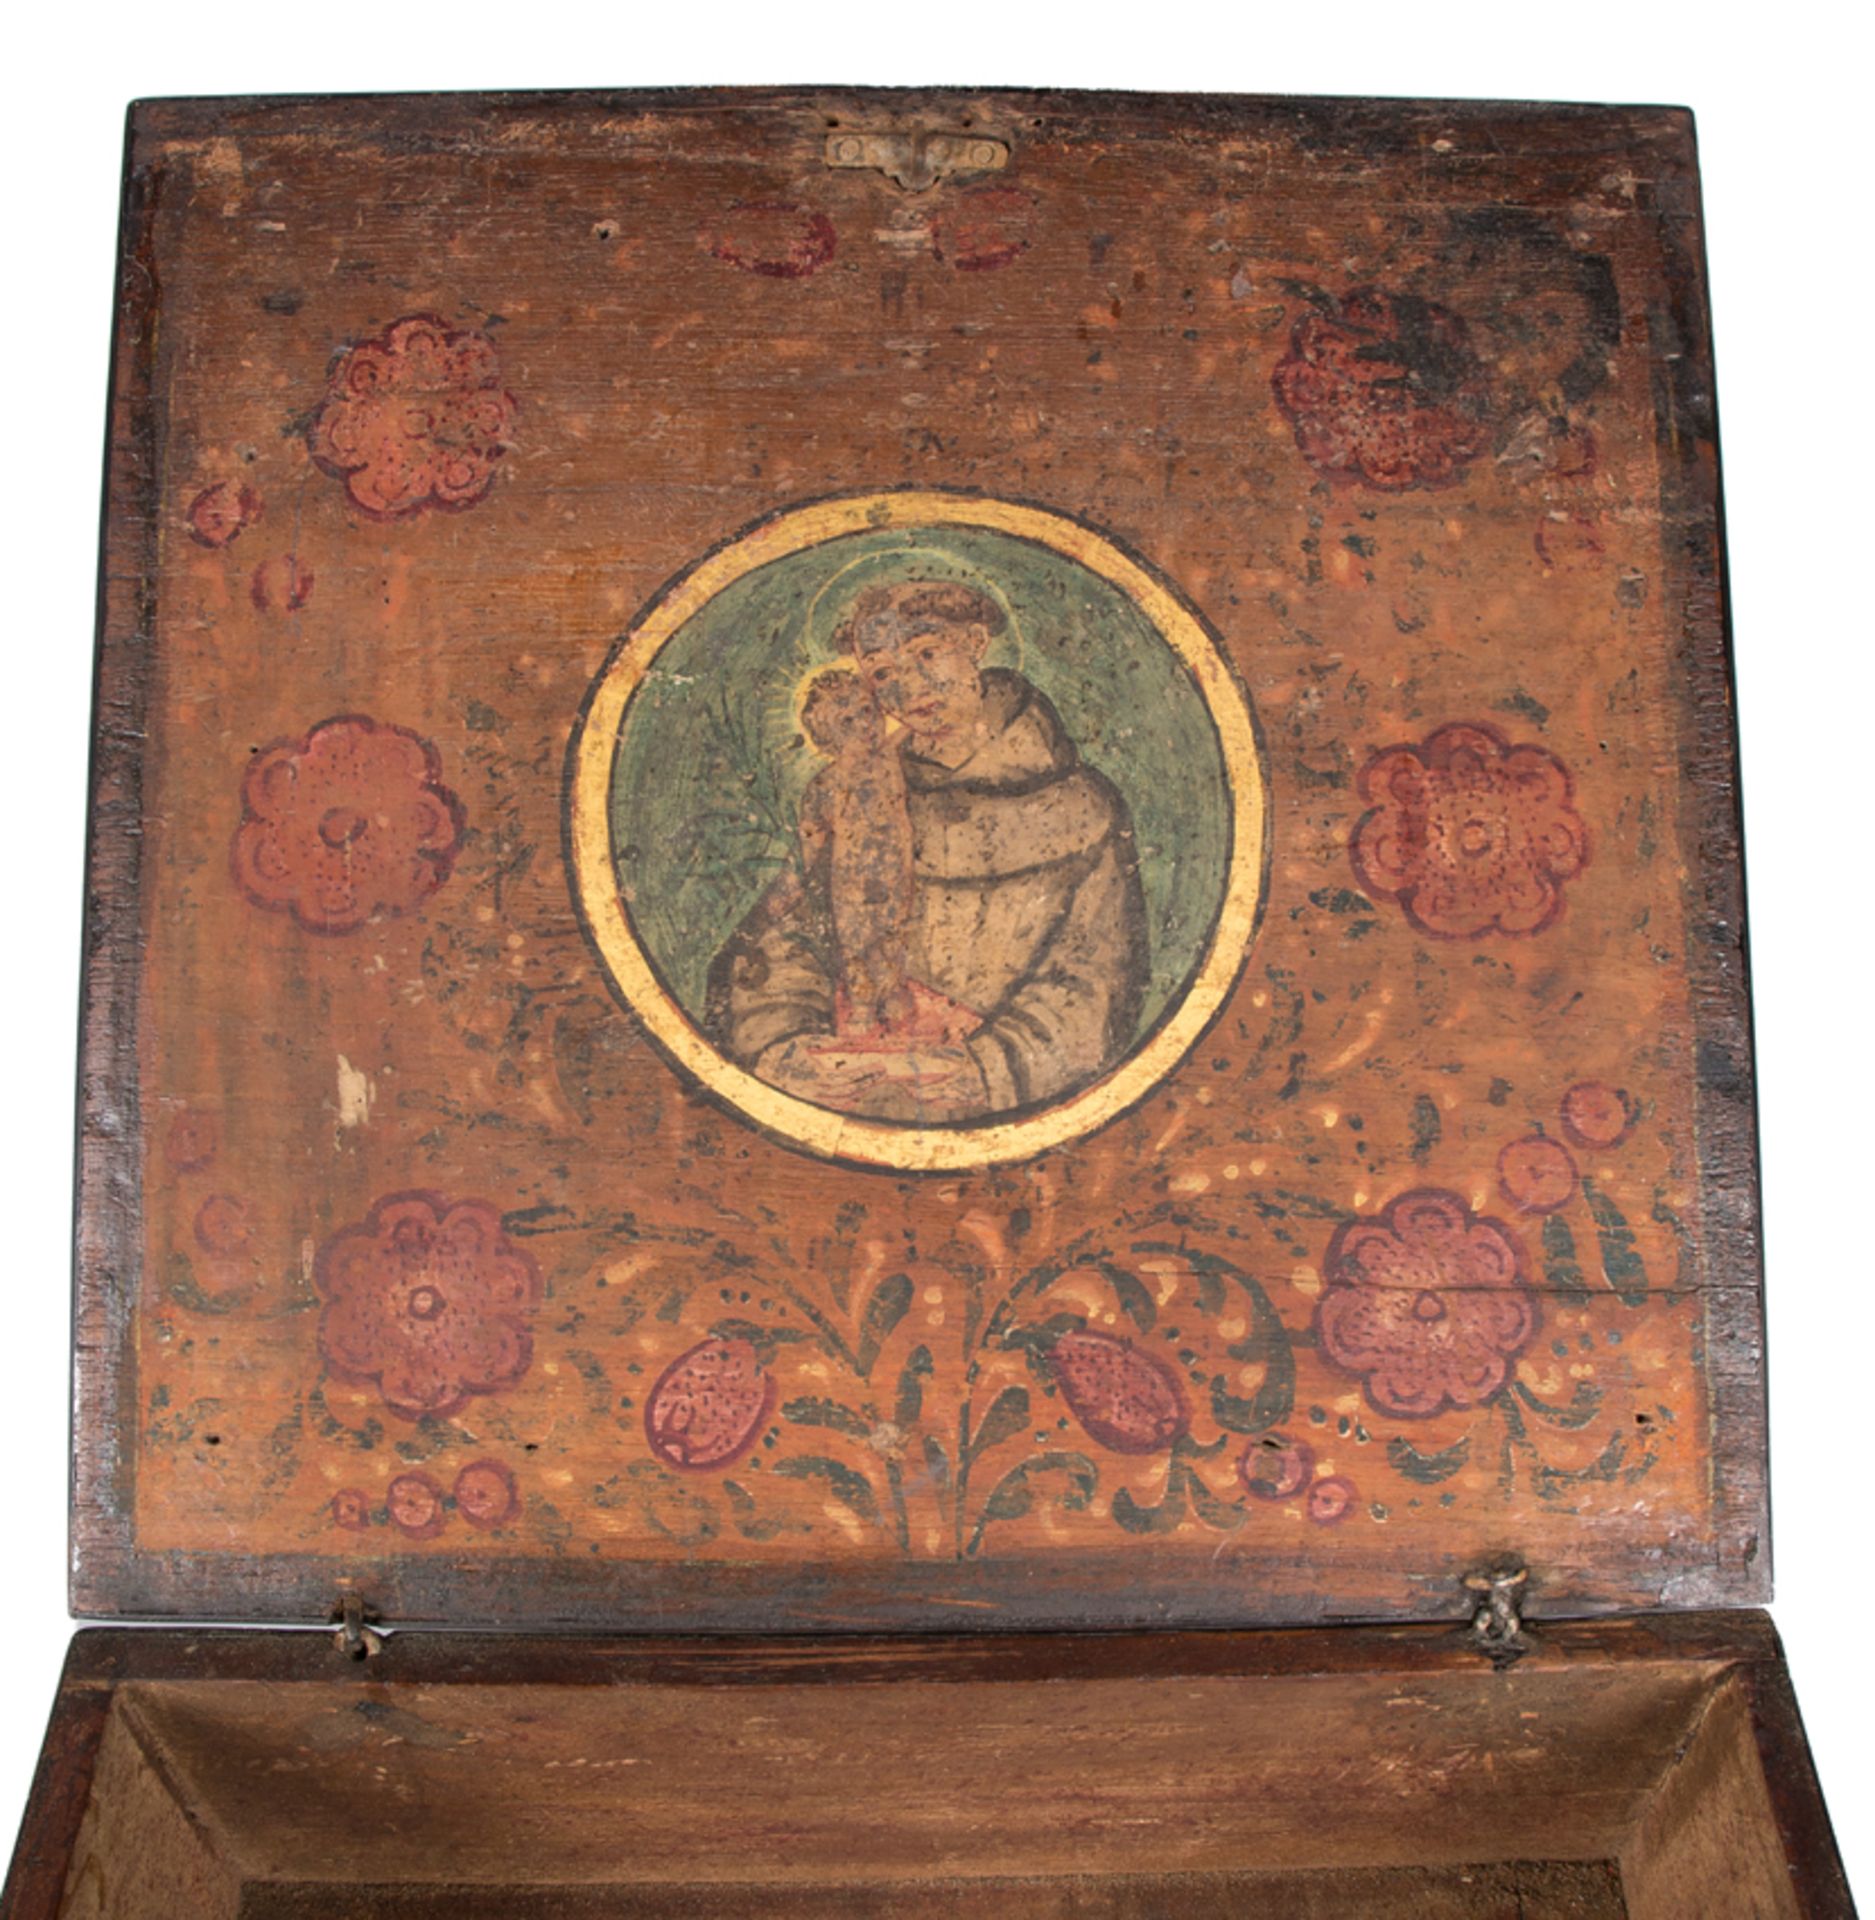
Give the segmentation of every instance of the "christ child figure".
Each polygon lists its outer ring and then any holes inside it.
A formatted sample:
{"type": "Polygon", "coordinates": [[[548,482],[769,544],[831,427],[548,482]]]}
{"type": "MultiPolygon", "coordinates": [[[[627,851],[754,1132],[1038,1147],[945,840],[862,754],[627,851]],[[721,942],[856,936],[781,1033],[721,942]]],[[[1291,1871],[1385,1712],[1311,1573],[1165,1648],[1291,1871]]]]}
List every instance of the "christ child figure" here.
{"type": "Polygon", "coordinates": [[[825,845],[838,973],[838,1027],[843,1036],[890,1030],[912,1018],[915,1005],[907,983],[907,928],[913,900],[913,842],[903,762],[887,736],[884,716],[863,676],[844,663],[817,674],[802,705],[802,725],[811,743],[828,758],[804,795],[801,822],[803,866],[810,869],[825,845]]]}

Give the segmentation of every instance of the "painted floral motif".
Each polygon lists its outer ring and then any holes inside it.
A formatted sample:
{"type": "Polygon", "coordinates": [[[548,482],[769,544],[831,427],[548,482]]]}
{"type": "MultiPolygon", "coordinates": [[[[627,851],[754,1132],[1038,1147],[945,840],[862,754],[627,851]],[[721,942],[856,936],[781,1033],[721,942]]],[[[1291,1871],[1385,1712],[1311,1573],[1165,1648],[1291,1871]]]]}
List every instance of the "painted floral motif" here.
{"type": "Polygon", "coordinates": [[[1362,1379],[1370,1403],[1383,1414],[1412,1419],[1481,1405],[1501,1392],[1538,1326],[1538,1315],[1516,1243],[1500,1222],[1475,1215],[1460,1195],[1440,1189],[1419,1189],[1396,1197],[1377,1217],[1344,1222],[1331,1239],[1322,1265],[1326,1286],[1314,1316],[1321,1354],[1333,1364],[1362,1379]]]}
{"type": "Polygon", "coordinates": [[[1185,1395],[1173,1371],[1157,1357],[1136,1347],[1130,1340],[1082,1328],[1062,1333],[1048,1353],[1048,1364],[1059,1389],[1080,1424],[1098,1444],[1120,1454],[1149,1454],[1168,1448],[1189,1429],[1190,1417],[1185,1395]]]}
{"type": "Polygon", "coordinates": [[[1332,1526],[1338,1524],[1352,1513],[1358,1502],[1358,1491],[1352,1481],[1344,1476],[1325,1476],[1315,1481],[1309,1489],[1305,1505],[1308,1518],[1318,1526],[1332,1526]]]}
{"type": "Polygon", "coordinates": [[[203,1170],[215,1160],[219,1142],[219,1129],[214,1114],[199,1108],[183,1108],[171,1120],[165,1134],[165,1155],[172,1169],[179,1173],[189,1173],[203,1170]]]}
{"type": "Polygon", "coordinates": [[[454,794],[441,783],[441,761],[434,747],[409,730],[357,715],[326,720],[298,739],[279,742],[253,757],[242,781],[243,816],[231,852],[236,881],[254,905],[290,913],[309,931],[334,935],[416,910],[443,884],[454,867],[463,831],[463,811],[454,794]]]}
{"type": "Polygon", "coordinates": [[[1564,1133],[1579,1146],[1592,1150],[1606,1150],[1623,1144],[1632,1132],[1638,1116],[1637,1107],[1626,1092],[1601,1082],[1584,1082],[1571,1086],[1562,1097],[1560,1113],[1564,1133]]]}
{"type": "Polygon", "coordinates": [[[932,222],[931,246],[935,258],[961,272],[990,271],[1010,265],[1030,246],[1036,217],[1035,197],[1020,189],[1006,186],[985,186],[966,191],[932,222]]]}
{"type": "Polygon", "coordinates": [[[1306,1443],[1273,1433],[1251,1442],[1240,1458],[1237,1472],[1248,1494],[1261,1501],[1276,1502],[1289,1499],[1309,1485],[1314,1472],[1314,1450],[1306,1443]]]}
{"type": "Polygon", "coordinates": [[[206,486],[195,495],[187,510],[186,519],[191,537],[199,544],[210,549],[219,549],[230,545],[248,527],[261,517],[263,504],[260,494],[252,488],[230,481],[219,481],[206,486]]]}
{"type": "Polygon", "coordinates": [[[1362,886],[1372,895],[1395,898],[1416,930],[1438,938],[1460,939],[1492,934],[1533,935],[1550,925],[1563,910],[1565,882],[1580,873],[1589,859],[1588,829],[1574,806],[1572,779],[1561,761],[1542,747],[1512,743],[1493,727],[1476,722],[1445,725],[1417,744],[1387,748],[1370,759],[1360,774],[1359,792],[1368,805],[1350,839],[1350,855],[1362,886]]]}
{"type": "Polygon", "coordinates": [[[329,1511],[333,1524],[347,1531],[362,1532],[369,1528],[372,1516],[369,1496],[361,1489],[352,1487],[339,1490],[332,1498],[329,1511]]]}
{"type": "Polygon", "coordinates": [[[325,1302],[320,1323],[320,1349],[334,1373],[350,1381],[376,1384],[390,1410],[407,1418],[454,1413],[473,1396],[514,1386],[526,1372],[532,1356],[531,1316],[542,1295],[542,1280],[533,1259],[506,1239],[496,1207],[476,1199],[453,1203],[432,1193],[411,1192],[380,1199],[362,1224],[344,1229],[321,1249],[314,1264],[314,1284],[325,1302]]]}
{"type": "Polygon", "coordinates": [[[654,1453],[668,1465],[687,1470],[715,1470],[732,1464],[754,1445],[773,1407],[776,1389],[752,1342],[744,1338],[713,1338],[698,1344],[670,1363],[656,1383],[645,1407],[645,1432],[654,1453]]]}
{"type": "Polygon", "coordinates": [[[1369,286],[1347,294],[1332,311],[1309,311],[1296,323],[1288,352],[1273,372],[1274,395],[1306,459],[1324,473],[1387,491],[1445,485],[1461,477],[1467,462],[1485,450],[1489,439],[1487,382],[1462,317],[1434,302],[1369,286]]]}
{"type": "Polygon", "coordinates": [[[429,508],[464,509],[486,495],[500,462],[511,446],[518,403],[503,387],[499,358],[488,335],[472,329],[454,329],[433,313],[406,316],[343,354],[330,375],[327,392],[308,432],[309,449],[320,468],[345,482],[352,503],[375,519],[399,519],[429,508]]]}
{"type": "Polygon", "coordinates": [[[810,277],[833,258],[837,245],[834,224],[820,211],[790,202],[736,202],[719,219],[702,227],[697,240],[704,251],[726,264],[760,277],[794,279],[810,277]]]}
{"type": "Polygon", "coordinates": [[[1578,1177],[1575,1163],[1565,1147],[1539,1132],[1508,1143],[1498,1155],[1499,1189],[1510,1204],[1525,1214],[1549,1215],[1564,1207],[1576,1192],[1578,1177]]]}
{"type": "Polygon", "coordinates": [[[257,564],[250,579],[249,592],[251,603],[260,613],[295,615],[302,611],[311,599],[315,580],[312,569],[302,564],[294,553],[280,553],[269,557],[257,564]]]}
{"type": "Polygon", "coordinates": [[[386,1511],[390,1524],[410,1538],[431,1538],[442,1532],[448,1518],[442,1488],[428,1473],[410,1472],[394,1477],[386,1490],[386,1511]]]}
{"type": "Polygon", "coordinates": [[[246,1203],[237,1196],[216,1192],[203,1201],[194,1218],[194,1237],[204,1253],[220,1257],[234,1257],[249,1250],[253,1240],[253,1226],[246,1203]]]}
{"type": "Polygon", "coordinates": [[[465,1466],[458,1475],[454,1484],[453,1497],[457,1512],[468,1524],[479,1529],[491,1529],[507,1523],[518,1514],[521,1505],[514,1473],[499,1461],[482,1459],[465,1466]]]}

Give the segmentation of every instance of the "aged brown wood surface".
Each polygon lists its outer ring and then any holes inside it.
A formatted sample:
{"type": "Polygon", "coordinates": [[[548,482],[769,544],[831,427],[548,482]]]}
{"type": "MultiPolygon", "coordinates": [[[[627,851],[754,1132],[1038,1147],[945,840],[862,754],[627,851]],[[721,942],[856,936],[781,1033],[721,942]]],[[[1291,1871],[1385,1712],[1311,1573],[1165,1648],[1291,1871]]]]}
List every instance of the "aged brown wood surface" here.
{"type": "Polygon", "coordinates": [[[722,1642],[399,1635],[363,1666],[307,1634],[88,1633],[73,1646],[65,1699],[112,1702],[97,1777],[66,1878],[37,1893],[16,1880],[5,1910],[19,1920],[222,1911],[244,1915],[895,1913],[1401,1915],[1740,1913],[1839,1917],[1852,1912],[1826,1831],[1788,1813],[1820,1806],[1763,1616],[1693,1616],[1555,1626],[1510,1670],[1494,1669],[1458,1631],[1423,1628],[1176,1635],[722,1642]]]}
{"type": "Polygon", "coordinates": [[[347,1586],[395,1620],[759,1628],[1249,1622],[1453,1612],[1467,1567],[1521,1552],[1538,1612],[1752,1600],[1767,1591],[1756,1197],[1711,397],[1690,123],[1674,112],[1109,96],[792,93],[150,104],[133,115],[107,522],[84,1077],[74,1600],[88,1612],[320,1618],[347,1586]],[[849,131],[955,134],[958,164],[921,189],[829,153],[849,131]]]}

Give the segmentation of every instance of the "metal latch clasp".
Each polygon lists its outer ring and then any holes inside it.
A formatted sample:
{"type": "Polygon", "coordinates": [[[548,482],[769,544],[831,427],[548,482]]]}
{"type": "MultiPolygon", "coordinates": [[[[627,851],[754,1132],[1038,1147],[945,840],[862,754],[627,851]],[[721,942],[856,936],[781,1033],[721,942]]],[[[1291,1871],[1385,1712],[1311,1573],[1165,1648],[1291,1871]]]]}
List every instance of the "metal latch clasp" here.
{"type": "Polygon", "coordinates": [[[1500,1668],[1514,1664],[1532,1645],[1520,1612],[1529,1571],[1521,1563],[1507,1562],[1469,1573],[1463,1578],[1466,1590],[1479,1598],[1471,1620],[1470,1632],[1478,1647],[1500,1668]]]}
{"type": "Polygon", "coordinates": [[[348,1590],[341,1597],[332,1617],[337,1629],[332,1637],[335,1648],[348,1658],[361,1661],[375,1656],[382,1650],[383,1636],[367,1624],[363,1596],[348,1590]]]}

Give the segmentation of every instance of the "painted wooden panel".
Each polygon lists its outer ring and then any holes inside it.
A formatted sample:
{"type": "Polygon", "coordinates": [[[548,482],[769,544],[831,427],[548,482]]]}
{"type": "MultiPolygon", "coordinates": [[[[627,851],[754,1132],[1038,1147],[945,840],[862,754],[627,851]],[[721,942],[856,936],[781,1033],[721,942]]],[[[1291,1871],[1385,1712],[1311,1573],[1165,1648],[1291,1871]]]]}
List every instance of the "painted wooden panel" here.
{"type": "Polygon", "coordinates": [[[351,1586],[395,1619],[669,1626],[1199,1623],[1454,1613],[1469,1567],[1519,1553],[1539,1610],[1745,1601],[1767,1590],[1756,1194],[1712,412],[1690,123],[1676,112],[1050,95],[592,95],[150,104],[133,114],[107,524],[84,1099],[75,1596],[91,1612],[305,1617],[351,1586]]]}

